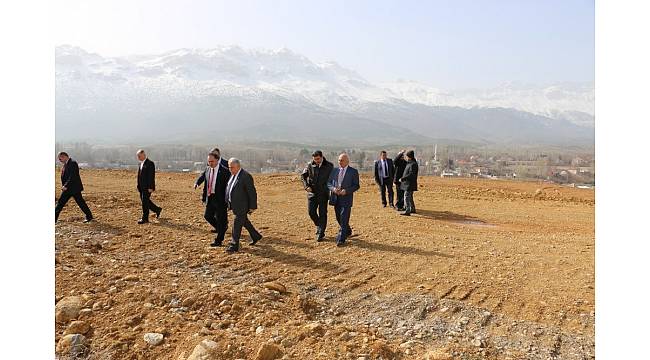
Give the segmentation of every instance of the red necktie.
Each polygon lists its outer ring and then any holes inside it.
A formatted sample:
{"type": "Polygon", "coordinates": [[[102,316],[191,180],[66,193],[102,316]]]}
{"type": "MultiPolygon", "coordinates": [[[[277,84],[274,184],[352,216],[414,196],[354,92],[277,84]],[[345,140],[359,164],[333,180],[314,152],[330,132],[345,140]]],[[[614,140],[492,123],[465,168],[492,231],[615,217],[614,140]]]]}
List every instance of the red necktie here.
{"type": "Polygon", "coordinates": [[[209,182],[208,187],[208,196],[212,194],[212,189],[213,179],[214,169],[211,169],[209,182]]]}
{"type": "Polygon", "coordinates": [[[65,170],[65,165],[66,167],[65,163],[62,167],[61,171],[61,175],[63,175],[65,170]]]}

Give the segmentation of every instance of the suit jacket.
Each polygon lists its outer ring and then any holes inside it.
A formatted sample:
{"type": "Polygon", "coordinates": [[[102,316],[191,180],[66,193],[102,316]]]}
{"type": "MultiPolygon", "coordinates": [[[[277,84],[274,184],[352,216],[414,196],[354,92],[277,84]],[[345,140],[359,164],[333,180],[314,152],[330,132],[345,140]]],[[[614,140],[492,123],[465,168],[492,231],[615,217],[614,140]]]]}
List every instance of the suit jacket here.
{"type": "Polygon", "coordinates": [[[312,191],[308,193],[308,198],[311,198],[315,196],[319,196],[327,198],[329,197],[328,181],[333,168],[333,164],[324,158],[323,159],[320,168],[312,161],[308,163],[302,173],[301,179],[305,188],[311,187],[312,191]]]}
{"type": "Polygon", "coordinates": [[[138,191],[142,192],[143,191],[147,191],[147,189],[151,189],[155,190],[155,166],[154,162],[148,159],[145,159],[141,170],[138,166],[137,187],[138,191]]]}
{"type": "Polygon", "coordinates": [[[67,162],[63,167],[63,170],[61,176],[61,182],[63,186],[67,188],[65,192],[66,193],[74,194],[83,191],[83,185],[79,173],[79,168],[77,162],[70,157],[67,162]]]}
{"type": "MultiPolygon", "coordinates": [[[[226,204],[225,196],[225,192],[228,181],[231,175],[227,165],[224,167],[222,162],[220,161],[218,165],[214,169],[219,169],[217,175],[216,183],[214,193],[215,198],[219,204],[226,204]]],[[[202,202],[206,203],[207,199],[208,184],[210,167],[208,166],[201,174],[197,179],[195,183],[199,187],[202,183],[204,184],[202,194],[202,202]]]]}
{"type": "Polygon", "coordinates": [[[353,207],[353,193],[360,188],[359,177],[358,171],[352,167],[348,166],[342,182],[338,185],[338,180],[339,168],[333,169],[331,172],[328,182],[328,187],[331,192],[330,195],[330,204],[346,207],[353,207]],[[333,193],[333,189],[340,187],[346,191],[346,195],[340,196],[333,193]]]}
{"type": "MultiPolygon", "coordinates": [[[[388,158],[387,157],[386,162],[388,179],[388,184],[392,186],[392,182],[395,175],[395,168],[392,160],[388,158]]],[[[374,166],[374,173],[375,181],[377,184],[381,184],[383,180],[383,179],[380,178],[380,172],[381,160],[376,160],[374,166]]]]}
{"type": "Polygon", "coordinates": [[[395,169],[394,183],[398,185],[399,185],[405,169],[407,161],[404,159],[404,154],[400,154],[393,160],[395,169]]]}
{"type": "Polygon", "coordinates": [[[400,186],[402,190],[407,191],[417,191],[418,165],[416,159],[408,161],[401,179],[401,184],[400,186]]]}
{"type": "Polygon", "coordinates": [[[241,169],[235,180],[236,182],[233,186],[230,193],[230,203],[229,205],[235,215],[242,216],[246,214],[251,209],[257,209],[257,195],[253,178],[247,171],[241,169]]]}

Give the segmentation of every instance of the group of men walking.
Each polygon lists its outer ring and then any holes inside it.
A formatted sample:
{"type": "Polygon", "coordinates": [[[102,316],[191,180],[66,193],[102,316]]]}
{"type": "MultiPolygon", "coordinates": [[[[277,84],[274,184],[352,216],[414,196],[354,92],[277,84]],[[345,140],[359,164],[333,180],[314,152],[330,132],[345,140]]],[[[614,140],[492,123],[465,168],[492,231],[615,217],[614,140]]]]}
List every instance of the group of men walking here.
{"type": "MultiPolygon", "coordinates": [[[[194,183],[195,189],[204,183],[202,198],[205,208],[204,217],[213,228],[212,232],[217,234],[211,246],[215,247],[222,246],[228,225],[228,209],[234,214],[232,238],[225,251],[232,253],[239,250],[242,228],[247,228],[251,238],[250,244],[255,245],[262,237],[249,220],[247,216],[257,209],[257,195],[252,176],[242,168],[239,159],[232,158],[227,161],[221,159],[219,148],[214,148],[209,154],[207,159],[208,165],[194,183]]],[[[77,162],[70,158],[66,152],[61,152],[57,157],[62,164],[61,177],[61,192],[55,208],[55,221],[58,221],[60,212],[71,197],[75,200],[85,215],[85,222],[91,222],[94,218],[82,195],[83,187],[79,173],[79,168],[77,162]]],[[[155,183],[155,163],[148,159],[144,150],[138,150],[136,154],[139,161],[137,177],[137,187],[142,207],[142,216],[136,223],[141,224],[149,223],[149,215],[152,211],[159,219],[162,209],[150,199],[156,188],[155,183]]]]}
{"type": "MultiPolygon", "coordinates": [[[[249,244],[254,245],[263,237],[255,228],[248,218],[257,208],[257,195],[253,177],[241,167],[240,159],[231,158],[227,161],[221,158],[219,148],[213,148],[207,156],[207,167],[195,181],[194,190],[203,184],[202,201],[205,206],[204,218],[214,228],[210,231],[216,234],[211,246],[216,247],[222,246],[228,226],[228,210],[232,211],[234,218],[232,225],[232,238],[225,251],[232,253],[239,250],[242,227],[248,231],[251,239],[249,244]]],[[[342,152],[338,157],[338,168],[324,157],[321,150],[312,153],[312,159],[307,165],[302,173],[301,179],[308,198],[308,213],[316,228],[316,241],[323,241],[326,234],[328,206],[333,206],[339,228],[336,238],[336,246],[343,246],[352,234],[350,220],[355,192],[360,189],[359,172],[349,165],[350,161],[348,154],[342,152]]],[[[406,151],[401,150],[393,160],[387,158],[387,152],[382,150],[374,165],[374,179],[379,188],[383,207],[389,205],[407,216],[416,212],[412,193],[417,190],[418,165],[413,150],[406,151]],[[397,203],[394,203],[393,183],[396,185],[397,203]]],[[[55,222],[68,199],[73,197],[85,215],[85,222],[93,221],[93,216],[82,195],[83,187],[79,173],[79,165],[64,152],[57,155],[62,165],[61,176],[62,190],[55,209],[55,222]]],[[[142,206],[142,217],[138,220],[138,224],[145,224],[149,222],[149,215],[152,211],[158,219],[163,209],[152,202],[151,197],[155,190],[155,164],[147,156],[144,150],[138,150],[136,154],[139,161],[137,177],[137,188],[142,206]]]]}
{"type": "MultiPolygon", "coordinates": [[[[339,167],[335,169],[332,163],[324,158],[322,151],[318,150],[312,153],[312,161],[307,164],[302,173],[302,182],[308,198],[308,213],[316,228],[316,242],[324,239],[327,222],[328,203],[333,206],[339,227],[336,239],[337,246],[343,246],[347,238],[353,234],[349,223],[353,202],[353,194],[360,188],[358,171],[349,165],[349,156],[343,152],[338,158],[339,167]]],[[[412,193],[417,190],[418,165],[413,150],[408,151],[402,150],[394,160],[388,159],[386,151],[381,151],[379,158],[374,165],[374,179],[380,190],[382,204],[384,208],[389,204],[391,208],[395,208],[394,199],[393,182],[397,189],[397,210],[402,211],[401,215],[409,216],[416,211],[412,193]],[[385,197],[388,192],[388,203],[385,197]]]]}
{"type": "Polygon", "coordinates": [[[312,161],[308,163],[302,174],[302,180],[304,187],[308,194],[308,209],[310,217],[316,226],[316,240],[320,242],[324,239],[327,221],[328,204],[334,206],[335,216],[340,228],[336,237],[336,246],[344,246],[346,239],[352,235],[352,229],[349,224],[353,202],[353,195],[360,187],[358,171],[349,165],[349,156],[345,153],[340,154],[338,158],[339,167],[335,170],[332,164],[324,158],[322,151],[318,150],[312,154],[312,161]]]}

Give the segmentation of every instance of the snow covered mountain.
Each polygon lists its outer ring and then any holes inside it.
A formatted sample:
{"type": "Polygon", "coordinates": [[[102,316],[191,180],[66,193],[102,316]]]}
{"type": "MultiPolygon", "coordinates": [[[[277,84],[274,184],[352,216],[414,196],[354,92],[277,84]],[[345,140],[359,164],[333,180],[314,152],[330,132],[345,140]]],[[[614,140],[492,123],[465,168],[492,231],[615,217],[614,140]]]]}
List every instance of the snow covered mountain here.
{"type": "Polygon", "coordinates": [[[162,141],[196,141],[203,138],[230,140],[260,138],[285,141],[300,139],[313,142],[388,143],[400,142],[424,143],[439,139],[485,142],[541,142],[564,143],[593,141],[593,86],[564,84],[544,88],[509,86],[497,89],[448,92],[417,83],[403,81],[386,84],[372,84],[354,71],[342,67],[334,62],[316,63],[287,49],[271,50],[245,50],[236,46],[224,46],[212,49],[180,49],[160,54],[123,57],[103,57],[73,46],[58,46],[56,50],[56,140],[91,139],[109,141],[139,140],[145,130],[162,141]]]}

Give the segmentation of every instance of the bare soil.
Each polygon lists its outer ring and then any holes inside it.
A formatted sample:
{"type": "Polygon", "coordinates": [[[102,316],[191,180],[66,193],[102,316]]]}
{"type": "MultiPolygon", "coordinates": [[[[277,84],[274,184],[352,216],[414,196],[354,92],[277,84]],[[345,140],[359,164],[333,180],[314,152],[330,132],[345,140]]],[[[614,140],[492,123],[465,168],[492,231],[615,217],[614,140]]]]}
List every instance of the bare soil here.
{"type": "MultiPolygon", "coordinates": [[[[158,173],[153,201],[164,208],[161,217],[144,226],[136,223],[141,213],[134,172],[105,170],[81,170],[86,199],[97,221],[82,225],[83,215],[72,200],[65,208],[56,227],[56,301],[68,296],[83,296],[86,310],[78,317],[92,326],[87,335],[90,359],[186,359],[201,340],[210,338],[219,344],[220,359],[254,359],[263,343],[275,344],[286,359],[447,359],[588,359],[594,357],[594,191],[531,182],[421,177],[415,199],[418,213],[408,218],[380,205],[379,192],[371,177],[363,174],[351,216],[353,234],[345,248],[335,247],[336,222],[331,206],[326,241],[315,242],[315,228],[307,214],[306,195],[296,174],[254,175],[260,207],[250,218],[264,237],[257,246],[248,246],[246,231],[239,254],[227,255],[222,248],[208,247],[214,236],[204,218],[199,189],[192,190],[196,174],[158,173]],[[146,332],[164,333],[163,343],[152,347],[142,339],[146,332]],[[280,283],[287,291],[271,290],[267,282],[280,283]]],[[[56,341],[62,337],[68,323],[56,324],[56,341]]]]}

